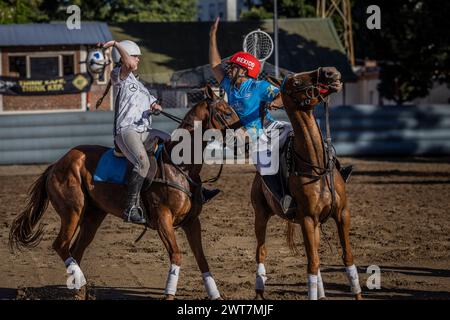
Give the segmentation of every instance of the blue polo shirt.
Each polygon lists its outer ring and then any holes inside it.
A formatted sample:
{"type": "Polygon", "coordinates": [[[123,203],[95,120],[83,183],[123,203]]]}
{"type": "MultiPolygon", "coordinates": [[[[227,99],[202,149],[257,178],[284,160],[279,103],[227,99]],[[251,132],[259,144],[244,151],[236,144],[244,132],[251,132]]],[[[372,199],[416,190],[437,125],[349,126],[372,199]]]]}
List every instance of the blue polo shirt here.
{"type": "MultiPolygon", "coordinates": [[[[260,106],[261,102],[272,102],[280,90],[265,80],[257,80],[250,78],[242,83],[239,88],[231,85],[231,80],[226,74],[220,84],[220,85],[227,94],[228,100],[228,104],[232,107],[239,117],[241,122],[248,132],[250,136],[254,139],[259,136],[259,132],[263,127],[260,116],[260,106]]],[[[270,112],[266,109],[265,119],[270,122],[274,121],[270,114],[270,112]]]]}

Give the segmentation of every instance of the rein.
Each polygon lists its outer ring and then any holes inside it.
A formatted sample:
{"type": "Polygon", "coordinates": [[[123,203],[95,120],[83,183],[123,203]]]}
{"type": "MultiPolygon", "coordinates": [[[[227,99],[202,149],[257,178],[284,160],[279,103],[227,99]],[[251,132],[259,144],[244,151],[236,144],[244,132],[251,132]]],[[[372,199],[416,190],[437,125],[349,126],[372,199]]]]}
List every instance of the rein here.
{"type": "Polygon", "coordinates": [[[329,115],[329,97],[324,98],[322,94],[328,92],[328,86],[323,84],[319,83],[320,67],[317,70],[317,79],[316,84],[301,86],[292,90],[284,90],[284,87],[287,77],[283,81],[281,88],[281,92],[287,95],[298,105],[302,107],[311,105],[312,99],[318,99],[323,103],[325,112],[326,137],[324,140],[318,123],[316,122],[322,140],[324,144],[324,149],[325,167],[317,166],[307,161],[293,148],[294,155],[305,165],[314,171],[315,175],[308,174],[303,172],[294,171],[291,175],[298,176],[302,176],[317,180],[329,177],[329,187],[332,199],[330,210],[326,217],[323,218],[321,222],[324,223],[336,209],[336,192],[334,182],[334,171],[336,160],[336,154],[334,146],[332,144],[329,115]],[[302,92],[305,91],[307,98],[303,100],[300,100],[292,94],[302,92]]]}
{"type": "MultiPolygon", "coordinates": [[[[221,113],[217,112],[216,105],[223,99],[216,100],[207,99],[212,101],[210,103],[208,100],[209,114],[208,123],[208,127],[212,127],[212,120],[213,118],[222,126],[227,129],[231,128],[221,113]]],[[[173,121],[179,123],[180,125],[184,123],[184,119],[183,119],[172,114],[161,110],[155,115],[161,114],[173,121]]],[[[213,183],[219,180],[220,177],[223,170],[223,163],[222,163],[218,172],[214,177],[201,181],[201,183],[213,183]]],[[[179,171],[187,178],[190,183],[197,185],[194,181],[192,181],[188,175],[184,173],[184,172],[179,166],[172,163],[177,169],[179,171]]],[[[168,156],[169,160],[171,158],[168,156]]]]}

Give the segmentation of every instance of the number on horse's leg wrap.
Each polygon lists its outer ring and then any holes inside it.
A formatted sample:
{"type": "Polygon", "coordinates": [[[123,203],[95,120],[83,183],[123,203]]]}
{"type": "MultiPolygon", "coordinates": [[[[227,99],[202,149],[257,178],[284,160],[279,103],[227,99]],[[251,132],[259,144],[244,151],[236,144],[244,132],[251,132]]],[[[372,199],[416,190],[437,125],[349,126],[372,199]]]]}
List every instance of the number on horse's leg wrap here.
{"type": "Polygon", "coordinates": [[[78,290],[86,284],[86,280],[84,275],[81,269],[75,259],[71,257],[69,257],[69,258],[65,260],[65,264],[67,271],[68,274],[70,274],[66,284],[69,289],[76,289],[78,290]]]}
{"type": "Polygon", "coordinates": [[[264,291],[265,285],[265,283],[267,279],[265,267],[263,263],[259,263],[257,268],[256,277],[255,289],[257,290],[264,291]]]}
{"type": "Polygon", "coordinates": [[[359,282],[358,274],[357,269],[355,265],[351,265],[353,266],[346,267],[346,273],[349,280],[351,286],[351,290],[353,294],[357,294],[361,293],[361,288],[359,282]]]}
{"type": "Polygon", "coordinates": [[[319,268],[318,273],[318,299],[326,298],[325,297],[325,292],[323,283],[321,273],[319,268]]]}
{"type": "Polygon", "coordinates": [[[175,295],[177,289],[178,277],[179,279],[180,266],[174,265],[176,264],[171,264],[168,275],[166,284],[165,293],[167,295],[175,295]]]}
{"type": "Polygon", "coordinates": [[[308,296],[309,300],[317,300],[318,298],[318,275],[308,274],[308,296]]]}
{"type": "Polygon", "coordinates": [[[202,276],[205,287],[206,290],[209,298],[212,299],[216,299],[220,298],[220,294],[218,290],[215,282],[210,272],[206,272],[201,274],[203,275],[202,276]]]}

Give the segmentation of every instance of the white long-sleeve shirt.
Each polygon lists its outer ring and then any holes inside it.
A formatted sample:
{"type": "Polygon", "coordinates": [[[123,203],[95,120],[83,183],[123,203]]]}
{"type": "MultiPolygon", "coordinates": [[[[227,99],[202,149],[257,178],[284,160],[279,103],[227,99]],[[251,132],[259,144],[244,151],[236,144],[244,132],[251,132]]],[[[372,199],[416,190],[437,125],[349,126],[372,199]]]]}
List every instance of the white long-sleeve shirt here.
{"type": "Polygon", "coordinates": [[[144,132],[151,128],[152,119],[150,113],[150,107],[157,99],[151,95],[145,86],[138,80],[136,78],[132,72],[123,80],[120,79],[120,67],[115,67],[111,73],[111,81],[113,86],[114,100],[114,107],[119,109],[115,111],[117,115],[115,120],[116,122],[116,135],[126,128],[128,129],[132,129],[138,132],[144,132]]]}

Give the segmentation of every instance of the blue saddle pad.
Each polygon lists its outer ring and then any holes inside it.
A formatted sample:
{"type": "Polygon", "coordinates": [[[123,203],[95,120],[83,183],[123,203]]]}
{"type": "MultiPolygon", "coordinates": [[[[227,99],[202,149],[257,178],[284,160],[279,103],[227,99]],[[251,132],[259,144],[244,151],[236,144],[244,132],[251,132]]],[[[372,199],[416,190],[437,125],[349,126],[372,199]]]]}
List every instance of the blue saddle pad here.
{"type": "MultiPolygon", "coordinates": [[[[128,165],[128,160],[124,157],[116,157],[114,154],[114,150],[115,149],[111,148],[103,154],[99,162],[98,162],[96,170],[94,174],[94,182],[105,182],[119,184],[125,184],[126,176],[128,165]]],[[[164,147],[164,143],[159,143],[154,155],[156,159],[159,157],[164,147]]]]}
{"type": "Polygon", "coordinates": [[[116,157],[113,152],[115,150],[111,148],[103,154],[97,166],[94,176],[94,181],[99,182],[104,182],[120,184],[124,184],[128,165],[128,160],[124,157],[116,157]]]}

